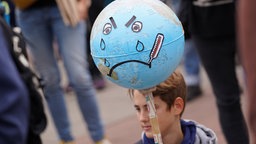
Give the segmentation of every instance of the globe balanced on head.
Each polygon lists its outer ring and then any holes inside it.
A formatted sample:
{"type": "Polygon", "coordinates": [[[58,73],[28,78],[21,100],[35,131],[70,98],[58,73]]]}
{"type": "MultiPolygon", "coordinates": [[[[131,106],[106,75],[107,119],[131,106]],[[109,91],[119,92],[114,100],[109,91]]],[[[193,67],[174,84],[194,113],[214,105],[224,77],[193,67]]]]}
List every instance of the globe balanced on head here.
{"type": "Polygon", "coordinates": [[[116,0],[103,9],[103,10],[98,16],[92,28],[90,42],[92,56],[96,65],[102,74],[106,76],[107,79],[118,85],[126,88],[139,89],[145,89],[153,87],[168,78],[180,63],[184,49],[184,32],[181,23],[173,11],[167,6],[159,0],[116,0]]]}

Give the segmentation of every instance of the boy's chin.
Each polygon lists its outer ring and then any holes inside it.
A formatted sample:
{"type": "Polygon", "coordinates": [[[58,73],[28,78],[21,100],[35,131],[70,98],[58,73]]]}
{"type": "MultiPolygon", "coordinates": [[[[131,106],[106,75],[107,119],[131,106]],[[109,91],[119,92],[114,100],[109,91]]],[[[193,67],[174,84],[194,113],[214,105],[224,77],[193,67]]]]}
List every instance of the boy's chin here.
{"type": "Polygon", "coordinates": [[[152,132],[148,132],[144,131],[148,139],[149,138],[153,138],[153,133],[152,132]]]}

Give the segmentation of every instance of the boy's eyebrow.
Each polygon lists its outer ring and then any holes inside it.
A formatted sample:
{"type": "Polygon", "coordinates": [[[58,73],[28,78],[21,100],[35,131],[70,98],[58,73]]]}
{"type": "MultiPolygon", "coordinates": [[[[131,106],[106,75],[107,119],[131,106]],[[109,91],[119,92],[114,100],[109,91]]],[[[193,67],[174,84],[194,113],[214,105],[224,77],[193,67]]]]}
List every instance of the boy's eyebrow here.
{"type": "MultiPolygon", "coordinates": [[[[141,107],[147,108],[149,106],[146,104],[141,107]]],[[[135,104],[134,107],[135,108],[139,108],[140,106],[135,104]]]]}
{"type": "Polygon", "coordinates": [[[127,27],[129,27],[132,22],[136,19],[136,16],[132,16],[132,18],[124,25],[127,27]]]}
{"type": "MultiPolygon", "coordinates": [[[[141,107],[138,105],[134,104],[135,109],[136,108],[141,107]]],[[[147,104],[146,104],[144,105],[143,106],[143,107],[147,107],[147,104]]]]}

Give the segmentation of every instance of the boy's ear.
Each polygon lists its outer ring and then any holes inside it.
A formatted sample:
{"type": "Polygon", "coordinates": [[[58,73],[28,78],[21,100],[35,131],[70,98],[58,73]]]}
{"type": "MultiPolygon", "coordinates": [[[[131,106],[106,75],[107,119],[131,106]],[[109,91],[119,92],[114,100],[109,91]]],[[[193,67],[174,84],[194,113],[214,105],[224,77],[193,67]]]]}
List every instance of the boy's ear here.
{"type": "Polygon", "coordinates": [[[174,107],[174,112],[178,115],[180,115],[182,112],[184,108],[184,100],[182,98],[178,97],[177,97],[174,102],[173,109],[174,107]]]}

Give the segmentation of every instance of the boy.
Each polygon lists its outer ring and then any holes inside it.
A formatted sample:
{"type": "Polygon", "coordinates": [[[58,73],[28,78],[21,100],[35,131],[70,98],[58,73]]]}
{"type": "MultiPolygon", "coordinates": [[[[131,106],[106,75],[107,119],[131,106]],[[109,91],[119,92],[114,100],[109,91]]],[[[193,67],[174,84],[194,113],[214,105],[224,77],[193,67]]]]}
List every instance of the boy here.
{"type": "MultiPolygon", "coordinates": [[[[186,92],[186,86],[182,74],[176,71],[166,80],[155,87],[155,89],[152,93],[154,98],[154,102],[158,118],[159,126],[162,138],[163,144],[217,144],[217,139],[215,133],[210,129],[193,121],[180,119],[185,108],[186,92]]],[[[134,103],[134,106],[137,112],[137,116],[140,122],[142,129],[143,129],[142,138],[137,144],[154,144],[154,140],[153,138],[148,109],[145,97],[139,90],[130,89],[129,93],[134,103]]]]}

